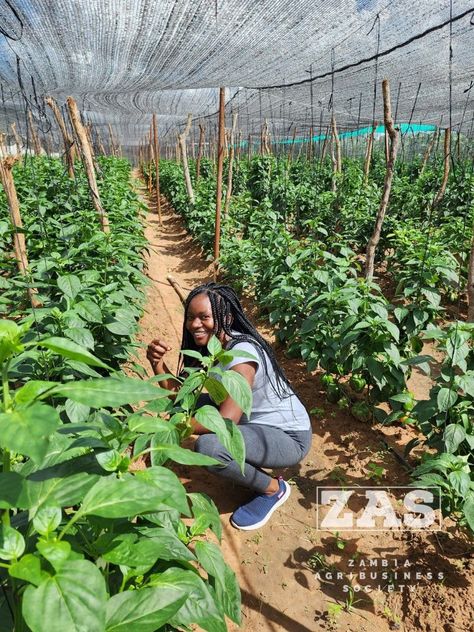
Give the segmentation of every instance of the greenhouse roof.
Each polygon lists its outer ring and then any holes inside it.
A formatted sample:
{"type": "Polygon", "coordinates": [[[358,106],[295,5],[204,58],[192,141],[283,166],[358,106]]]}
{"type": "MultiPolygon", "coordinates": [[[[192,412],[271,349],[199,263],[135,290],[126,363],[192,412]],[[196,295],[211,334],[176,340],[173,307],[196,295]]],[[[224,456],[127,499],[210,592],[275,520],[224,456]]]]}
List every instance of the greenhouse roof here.
{"type": "Polygon", "coordinates": [[[226,86],[227,111],[238,113],[242,134],[257,133],[266,118],[274,138],[288,138],[290,127],[323,135],[334,111],[340,131],[358,129],[382,120],[381,81],[385,76],[390,80],[393,109],[397,122],[449,126],[467,133],[472,133],[474,64],[474,4],[472,0],[441,1],[375,0],[258,0],[54,0],[4,0],[0,4],[0,82],[1,86],[0,131],[15,121],[21,132],[25,119],[25,100],[42,130],[52,115],[43,105],[42,96],[53,95],[61,105],[70,94],[76,98],[85,119],[99,127],[110,122],[123,145],[137,144],[149,130],[151,114],[157,112],[161,139],[166,136],[174,143],[177,127],[183,125],[190,111],[196,123],[216,124],[219,86],[226,86]]]}

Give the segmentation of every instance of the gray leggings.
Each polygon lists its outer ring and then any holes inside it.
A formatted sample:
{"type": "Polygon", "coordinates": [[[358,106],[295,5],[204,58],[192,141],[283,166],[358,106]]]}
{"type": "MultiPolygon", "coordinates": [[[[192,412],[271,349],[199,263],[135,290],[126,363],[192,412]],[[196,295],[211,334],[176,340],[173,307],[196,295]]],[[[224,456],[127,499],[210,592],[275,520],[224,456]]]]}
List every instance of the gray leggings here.
{"type": "Polygon", "coordinates": [[[210,456],[220,461],[223,465],[217,466],[210,466],[205,468],[220,476],[228,478],[238,484],[249,488],[259,493],[265,492],[272,480],[270,475],[258,468],[279,468],[293,466],[300,462],[309,451],[312,437],[311,429],[304,431],[284,431],[280,428],[271,426],[251,423],[247,423],[239,425],[244,440],[246,451],[244,474],[242,474],[240,467],[219,441],[215,434],[202,434],[195,443],[195,451],[210,456]]]}

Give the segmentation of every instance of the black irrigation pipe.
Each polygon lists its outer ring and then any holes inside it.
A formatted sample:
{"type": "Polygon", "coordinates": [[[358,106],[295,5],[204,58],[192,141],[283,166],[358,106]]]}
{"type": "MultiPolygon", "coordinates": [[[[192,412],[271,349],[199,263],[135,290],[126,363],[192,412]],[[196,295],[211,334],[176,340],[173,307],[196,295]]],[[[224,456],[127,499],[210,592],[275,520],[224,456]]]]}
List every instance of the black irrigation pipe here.
{"type": "Polygon", "coordinates": [[[304,85],[313,81],[325,78],[334,74],[340,73],[388,55],[395,51],[404,47],[432,33],[458,21],[470,14],[473,14],[470,21],[470,25],[474,26],[474,6],[460,14],[445,21],[409,38],[409,39],[379,53],[352,63],[336,68],[330,70],[317,76],[315,76],[295,82],[284,84],[265,86],[245,86],[246,89],[261,90],[273,89],[304,85]]]}

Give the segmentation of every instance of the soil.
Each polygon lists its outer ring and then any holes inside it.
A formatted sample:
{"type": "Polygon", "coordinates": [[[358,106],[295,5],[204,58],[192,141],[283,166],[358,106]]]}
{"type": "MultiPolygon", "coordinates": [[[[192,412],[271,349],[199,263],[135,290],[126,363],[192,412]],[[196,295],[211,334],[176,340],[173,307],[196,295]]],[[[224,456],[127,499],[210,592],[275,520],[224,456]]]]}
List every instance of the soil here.
{"type": "MultiPolygon", "coordinates": [[[[229,486],[201,468],[180,466],[176,468],[187,490],[204,492],[214,500],[220,512],[223,525],[222,550],[227,561],[237,574],[242,593],[242,629],[251,632],[314,632],[320,630],[341,630],[357,632],[384,632],[391,630],[430,632],[474,631],[474,556],[471,539],[449,520],[444,520],[440,531],[350,531],[322,530],[317,528],[317,486],[400,486],[409,483],[408,472],[391,448],[402,455],[404,447],[417,433],[409,426],[372,426],[356,420],[347,412],[327,402],[316,372],[308,375],[303,361],[286,357],[283,349],[277,349],[278,358],[312,418],[313,444],[308,456],[297,466],[281,472],[292,485],[292,496],[261,530],[242,533],[230,526],[229,517],[234,509],[250,497],[246,490],[229,486]],[[371,479],[368,467],[371,462],[384,469],[371,479]]],[[[139,351],[141,365],[151,374],[145,355],[146,342],[158,337],[170,343],[169,367],[176,368],[181,336],[183,310],[179,297],[166,278],[170,273],[185,292],[212,277],[212,265],[186,232],[180,219],[164,199],[162,207],[163,227],[159,225],[156,209],[141,190],[150,209],[146,219],[146,234],[150,244],[147,265],[150,281],[146,311],[141,323],[140,340],[145,345],[139,351]]],[[[261,333],[274,343],[269,322],[259,316],[254,305],[247,299],[246,308],[261,333]]],[[[426,398],[430,380],[421,373],[414,373],[409,384],[417,397],[426,398]]],[[[229,621],[229,630],[240,629],[229,621]]]]}

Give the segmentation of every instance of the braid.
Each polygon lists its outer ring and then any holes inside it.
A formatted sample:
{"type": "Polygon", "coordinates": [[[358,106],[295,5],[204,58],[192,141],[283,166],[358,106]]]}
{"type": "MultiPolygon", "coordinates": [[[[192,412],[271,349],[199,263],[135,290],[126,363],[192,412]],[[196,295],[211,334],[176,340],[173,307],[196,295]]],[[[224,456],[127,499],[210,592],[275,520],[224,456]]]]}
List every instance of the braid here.
{"type": "MultiPolygon", "coordinates": [[[[230,286],[210,282],[202,285],[191,291],[186,299],[181,349],[199,350],[203,352],[202,348],[197,347],[193,337],[187,330],[186,321],[190,303],[198,294],[205,294],[209,299],[211,306],[214,323],[214,334],[218,337],[223,331],[230,339],[228,349],[233,348],[238,342],[249,342],[255,346],[262,363],[266,376],[268,377],[267,357],[275,374],[275,383],[271,382],[272,389],[280,398],[291,396],[292,390],[284,371],[277,362],[273,349],[259,333],[247,317],[235,292],[230,286]]],[[[178,369],[178,374],[184,369],[184,356],[181,354],[178,369]]],[[[189,357],[186,361],[190,366],[197,366],[198,362],[189,357]]]]}

